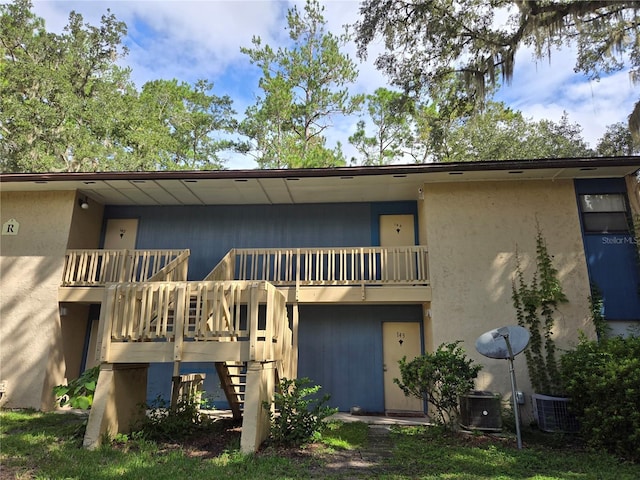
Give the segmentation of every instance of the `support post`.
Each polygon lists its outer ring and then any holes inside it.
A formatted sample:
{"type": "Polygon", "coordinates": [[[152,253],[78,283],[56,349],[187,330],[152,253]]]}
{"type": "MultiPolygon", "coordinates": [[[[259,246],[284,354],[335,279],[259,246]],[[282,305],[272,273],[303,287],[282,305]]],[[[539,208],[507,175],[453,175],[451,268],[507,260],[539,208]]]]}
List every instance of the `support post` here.
{"type": "Polygon", "coordinates": [[[179,398],[180,384],[180,366],[182,359],[182,350],[184,338],[184,329],[186,310],[188,309],[187,302],[188,295],[186,294],[187,286],[185,283],[177,287],[175,304],[174,323],[174,361],[172,381],[171,409],[176,409],[179,398]]]}
{"type": "Polygon", "coordinates": [[[148,364],[102,364],[94,396],[94,402],[91,409],[83,442],[83,447],[90,449],[97,448],[104,437],[129,432],[132,423],[145,413],[141,407],[146,401],[147,380],[148,364]]]}
{"type": "Polygon", "coordinates": [[[270,426],[269,411],[263,407],[263,402],[271,403],[273,397],[275,386],[275,362],[259,363],[261,362],[249,362],[247,369],[247,383],[246,387],[241,442],[241,451],[244,453],[252,453],[258,450],[263,441],[268,438],[270,426]]]}
{"type": "Polygon", "coordinates": [[[291,357],[293,358],[288,359],[290,362],[289,372],[290,370],[291,379],[297,378],[298,362],[298,339],[299,317],[299,304],[294,302],[293,307],[292,332],[292,336],[291,357]]]}

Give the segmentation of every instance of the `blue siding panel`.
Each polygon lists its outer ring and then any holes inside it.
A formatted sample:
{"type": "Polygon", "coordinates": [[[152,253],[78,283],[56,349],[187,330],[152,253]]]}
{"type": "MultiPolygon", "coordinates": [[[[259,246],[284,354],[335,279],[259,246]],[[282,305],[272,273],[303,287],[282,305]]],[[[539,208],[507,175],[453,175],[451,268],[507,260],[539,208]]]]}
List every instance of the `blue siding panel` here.
{"type": "MultiPolygon", "coordinates": [[[[196,362],[187,362],[180,365],[180,374],[199,373],[206,375],[203,387],[204,392],[203,399],[207,401],[209,407],[213,407],[217,409],[228,409],[229,406],[223,391],[220,385],[220,381],[214,363],[196,362]]],[[[170,401],[171,395],[171,383],[173,371],[173,363],[153,363],[149,365],[147,388],[147,403],[152,406],[159,406],[170,401]]]]}
{"type": "MultiPolygon", "coordinates": [[[[581,217],[582,232],[589,277],[591,284],[596,287],[603,300],[604,312],[606,320],[640,320],[640,267],[636,242],[632,234],[616,234],[594,233],[585,232],[581,217]]],[[[627,193],[624,178],[611,178],[609,179],[592,179],[576,180],[575,185],[579,210],[581,208],[579,195],[586,194],[608,194],[627,193]]]]}
{"type": "Polygon", "coordinates": [[[421,322],[422,310],[420,305],[398,305],[356,306],[347,306],[301,306],[299,328],[299,358],[298,377],[309,377],[314,383],[322,386],[321,393],[331,393],[330,405],[346,412],[353,406],[359,406],[368,412],[384,412],[383,362],[382,347],[382,322],[388,321],[421,322]]]}
{"type": "Polygon", "coordinates": [[[597,287],[602,297],[605,318],[609,320],[640,320],[640,275],[638,265],[638,256],[633,235],[585,235],[584,239],[590,282],[597,287]]]}
{"type": "Polygon", "coordinates": [[[268,205],[232,206],[138,207],[126,207],[110,206],[105,209],[105,218],[139,218],[137,249],[175,249],[188,248],[192,251],[189,266],[189,280],[198,280],[206,276],[226,253],[233,248],[289,247],[342,246],[367,246],[371,240],[370,204],[268,205]]]}
{"type": "MultiPolygon", "coordinates": [[[[200,280],[209,273],[231,248],[362,246],[379,244],[379,214],[417,214],[416,202],[392,202],[378,204],[360,203],[289,205],[174,206],[106,206],[105,221],[112,218],[139,218],[139,224],[136,245],[137,249],[191,249],[188,280],[200,280]]],[[[307,307],[302,308],[301,321],[300,376],[308,376],[323,386],[323,390],[334,395],[332,403],[345,411],[356,404],[369,411],[384,411],[382,378],[382,321],[421,321],[421,308],[416,306],[338,307],[307,307]]],[[[148,401],[152,401],[159,395],[167,400],[170,394],[171,364],[153,364],[149,369],[148,401]]],[[[225,408],[224,398],[218,388],[218,381],[213,364],[182,364],[180,373],[206,373],[205,391],[216,395],[216,407],[225,408]]]]}

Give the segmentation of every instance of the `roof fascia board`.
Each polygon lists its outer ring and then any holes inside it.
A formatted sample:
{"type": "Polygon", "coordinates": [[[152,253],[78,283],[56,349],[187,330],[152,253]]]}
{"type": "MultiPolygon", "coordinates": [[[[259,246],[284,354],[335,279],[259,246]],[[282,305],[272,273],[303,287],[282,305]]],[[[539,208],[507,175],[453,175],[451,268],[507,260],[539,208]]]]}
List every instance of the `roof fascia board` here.
{"type": "Polygon", "coordinates": [[[440,172],[466,172],[489,171],[551,169],[617,167],[640,168],[640,156],[617,157],[566,158],[533,160],[516,160],[461,162],[357,167],[350,167],[264,170],[257,169],[247,170],[172,171],[134,172],[86,172],[70,173],[66,172],[46,173],[0,173],[0,182],[39,182],[62,181],[123,180],[153,181],[158,180],[220,179],[283,178],[313,178],[352,176],[425,174],[440,172]]]}

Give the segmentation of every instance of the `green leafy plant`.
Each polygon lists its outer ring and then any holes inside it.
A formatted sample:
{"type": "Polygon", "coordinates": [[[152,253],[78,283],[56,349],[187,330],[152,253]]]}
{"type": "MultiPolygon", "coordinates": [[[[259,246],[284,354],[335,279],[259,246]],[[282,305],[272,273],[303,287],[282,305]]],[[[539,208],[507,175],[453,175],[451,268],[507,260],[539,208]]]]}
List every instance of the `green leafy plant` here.
{"type": "Polygon", "coordinates": [[[173,409],[168,402],[159,396],[149,405],[140,406],[146,413],[132,426],[132,430],[144,438],[150,440],[175,442],[186,438],[201,430],[209,427],[212,422],[207,416],[201,414],[199,400],[194,396],[178,401],[173,409]]]}
{"type": "Polygon", "coordinates": [[[640,337],[632,336],[625,338],[616,336],[598,341],[590,341],[583,337],[577,347],[564,355],[561,360],[561,368],[567,392],[572,398],[571,409],[579,420],[581,431],[587,443],[595,449],[604,449],[613,454],[638,462],[640,461],[640,409],[638,408],[640,396],[640,337]]]}
{"type": "Polygon", "coordinates": [[[605,318],[603,311],[603,299],[599,289],[593,284],[591,288],[592,294],[588,297],[590,310],[590,317],[595,329],[596,333],[598,339],[603,339],[608,337],[610,332],[610,328],[605,318]]]}
{"type": "Polygon", "coordinates": [[[56,398],[56,402],[62,407],[69,405],[73,408],[84,409],[88,409],[92,406],[100,369],[99,365],[85,371],[81,376],[65,385],[54,386],[53,391],[56,398]]]}
{"type": "Polygon", "coordinates": [[[474,364],[473,360],[467,358],[465,352],[459,345],[461,341],[456,342],[440,345],[435,352],[424,354],[410,361],[404,357],[399,363],[402,380],[394,378],[394,382],[402,389],[406,396],[411,396],[428,401],[434,407],[436,414],[436,422],[453,428],[459,416],[458,397],[474,389],[474,380],[483,366],[474,364]]]}
{"type": "Polygon", "coordinates": [[[530,283],[526,283],[518,254],[516,254],[516,273],[512,288],[512,297],[518,325],[527,328],[531,334],[528,348],[524,351],[531,383],[535,392],[555,396],[562,396],[563,390],[556,353],[557,349],[553,337],[553,329],[558,305],[567,301],[560,282],[545,240],[541,230],[538,225],[536,239],[536,269],[530,283]]]}
{"type": "Polygon", "coordinates": [[[271,424],[270,439],[275,445],[290,446],[298,446],[309,442],[318,437],[324,429],[326,418],[334,414],[337,410],[326,405],[330,398],[329,394],[318,396],[321,386],[313,385],[309,378],[304,377],[299,379],[288,379],[284,378],[280,381],[278,390],[274,396],[273,404],[275,408],[273,410],[270,403],[264,402],[262,407],[268,410],[271,424]]]}

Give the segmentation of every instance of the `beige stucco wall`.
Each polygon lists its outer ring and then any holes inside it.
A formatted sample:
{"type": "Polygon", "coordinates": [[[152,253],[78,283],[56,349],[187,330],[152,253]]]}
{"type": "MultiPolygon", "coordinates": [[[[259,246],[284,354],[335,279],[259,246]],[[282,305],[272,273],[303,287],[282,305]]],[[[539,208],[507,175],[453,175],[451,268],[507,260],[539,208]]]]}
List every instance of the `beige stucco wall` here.
{"type": "MultiPolygon", "coordinates": [[[[528,281],[532,272],[531,266],[535,259],[536,222],[540,224],[569,302],[560,306],[555,333],[560,347],[576,343],[579,329],[594,336],[593,328],[588,319],[589,282],[584,254],[573,181],[524,181],[519,182],[473,182],[453,184],[426,184],[424,202],[420,209],[420,222],[424,223],[429,249],[430,276],[432,283],[431,321],[433,346],[461,339],[468,356],[485,365],[477,383],[477,388],[499,392],[510,398],[511,391],[507,361],[484,358],[475,351],[475,341],[482,333],[501,326],[517,324],[511,297],[511,288],[517,247],[528,281]]],[[[518,356],[515,362],[519,390],[531,391],[524,356],[518,356]]]]}
{"type": "Polygon", "coordinates": [[[77,194],[73,210],[73,216],[69,231],[67,249],[94,249],[100,247],[100,237],[102,226],[104,206],[90,198],[88,199],[89,209],[83,209],[79,207],[78,200],[87,198],[83,195],[77,194]]]}
{"type": "Polygon", "coordinates": [[[73,211],[75,192],[1,192],[0,222],[4,224],[9,219],[15,219],[21,224],[17,236],[4,235],[0,237],[0,378],[8,383],[5,406],[10,407],[50,408],[52,399],[50,389],[61,377],[60,360],[61,356],[60,319],[58,308],[58,289],[62,275],[64,258],[73,211]]]}
{"type": "Polygon", "coordinates": [[[0,401],[3,406],[42,409],[53,409],[52,387],[78,376],[88,314],[88,305],[65,305],[68,314],[61,318],[58,301],[58,290],[62,276],[66,248],[98,248],[104,207],[90,200],[91,208],[83,211],[78,204],[78,194],[74,191],[58,192],[0,192],[0,225],[13,218],[20,223],[18,235],[1,235],[0,240],[0,380],[7,380],[7,393],[0,401]]]}

